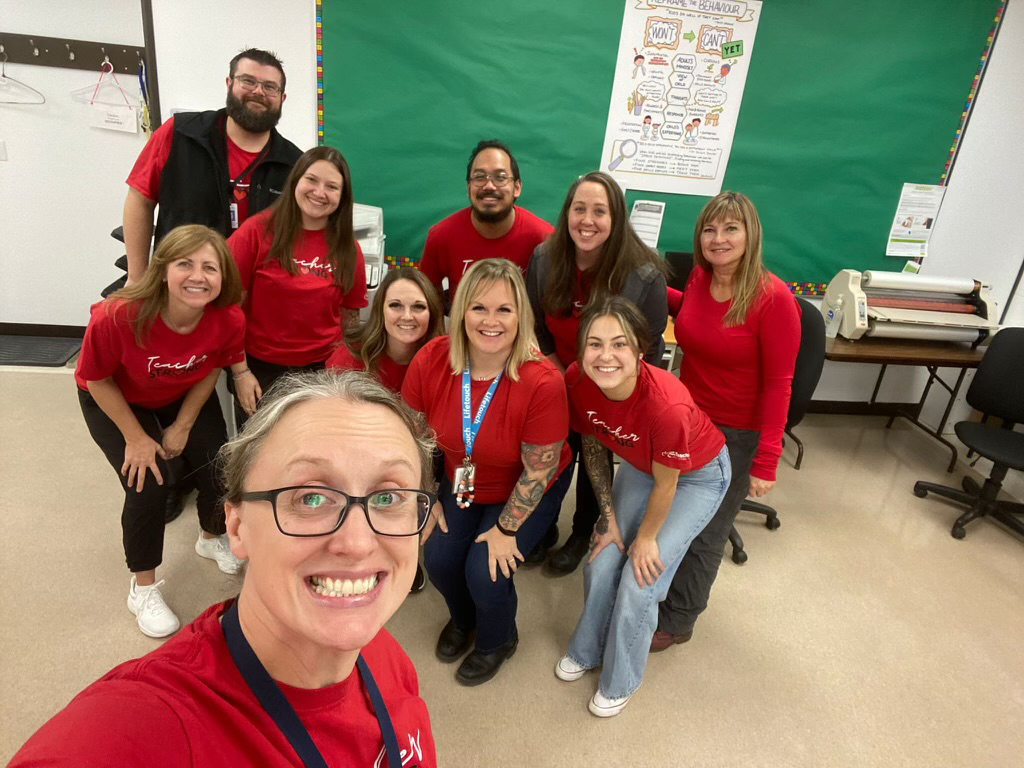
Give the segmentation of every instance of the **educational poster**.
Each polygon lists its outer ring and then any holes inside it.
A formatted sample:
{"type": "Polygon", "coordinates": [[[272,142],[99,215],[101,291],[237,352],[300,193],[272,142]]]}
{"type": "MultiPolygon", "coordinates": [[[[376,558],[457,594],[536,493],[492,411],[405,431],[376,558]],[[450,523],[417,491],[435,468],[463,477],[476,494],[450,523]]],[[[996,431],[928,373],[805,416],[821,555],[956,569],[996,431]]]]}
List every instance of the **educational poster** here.
{"type": "Polygon", "coordinates": [[[938,214],[946,188],[938,185],[925,185],[904,183],[887,242],[886,255],[905,258],[926,258],[933,224],[938,214]]]}
{"type": "Polygon", "coordinates": [[[762,3],[758,0],[626,0],[616,68],[600,168],[612,174],[623,188],[681,194],[712,196],[721,192],[751,58],[762,3]]]}

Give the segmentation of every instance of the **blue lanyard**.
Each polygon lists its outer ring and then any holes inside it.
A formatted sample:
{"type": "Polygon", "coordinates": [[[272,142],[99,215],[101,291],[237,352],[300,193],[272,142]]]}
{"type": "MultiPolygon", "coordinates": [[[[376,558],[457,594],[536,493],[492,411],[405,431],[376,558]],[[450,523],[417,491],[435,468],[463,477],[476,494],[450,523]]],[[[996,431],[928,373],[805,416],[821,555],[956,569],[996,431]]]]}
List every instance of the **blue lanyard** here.
{"type": "MultiPolygon", "coordinates": [[[[270,676],[242,632],[238,617],[237,598],[222,616],[222,628],[229,651],[241,675],[263,708],[275,723],[294,749],[304,766],[326,768],[327,764],[305,727],[281,690],[270,676]]],[[[382,733],[388,768],[402,768],[402,758],[396,735],[383,698],[361,653],[357,659],[357,667],[370,699],[382,733]]]]}
{"type": "Polygon", "coordinates": [[[503,372],[499,372],[484,396],[479,406],[475,417],[471,424],[471,385],[470,370],[467,363],[462,376],[462,388],[463,392],[462,405],[463,438],[467,460],[471,460],[473,448],[480,426],[502,376],[503,372]]]}

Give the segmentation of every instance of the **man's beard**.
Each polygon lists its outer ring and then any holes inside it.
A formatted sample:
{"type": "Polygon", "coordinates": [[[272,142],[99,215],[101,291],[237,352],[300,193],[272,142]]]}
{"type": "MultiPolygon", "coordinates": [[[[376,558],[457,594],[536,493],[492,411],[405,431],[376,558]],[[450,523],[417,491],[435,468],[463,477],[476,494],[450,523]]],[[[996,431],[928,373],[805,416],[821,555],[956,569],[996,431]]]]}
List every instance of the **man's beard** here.
{"type": "Polygon", "coordinates": [[[236,98],[230,89],[227,94],[226,105],[227,115],[232,119],[245,131],[258,134],[268,132],[277,125],[281,115],[280,107],[273,109],[267,101],[261,102],[267,107],[266,111],[259,113],[252,112],[241,99],[236,98]]]}
{"type": "Polygon", "coordinates": [[[485,223],[492,224],[500,223],[512,215],[516,200],[515,196],[506,207],[497,209],[482,209],[476,206],[477,200],[472,201],[472,206],[473,212],[477,220],[485,223]]]}

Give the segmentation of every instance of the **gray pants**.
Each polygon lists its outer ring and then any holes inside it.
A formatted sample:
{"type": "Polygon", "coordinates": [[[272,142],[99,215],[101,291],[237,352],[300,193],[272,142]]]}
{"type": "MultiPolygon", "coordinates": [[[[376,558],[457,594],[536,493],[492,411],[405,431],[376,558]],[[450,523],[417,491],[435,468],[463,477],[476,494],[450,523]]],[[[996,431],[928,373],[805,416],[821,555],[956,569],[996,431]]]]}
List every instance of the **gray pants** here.
{"type": "Polygon", "coordinates": [[[658,629],[674,635],[682,635],[692,630],[697,619],[707,606],[711,590],[717,574],[732,525],[749,490],[749,471],[758,446],[760,432],[718,427],[725,437],[732,467],[732,480],[724,498],[713,517],[691,543],[671,582],[666,599],[659,606],[658,629]]]}

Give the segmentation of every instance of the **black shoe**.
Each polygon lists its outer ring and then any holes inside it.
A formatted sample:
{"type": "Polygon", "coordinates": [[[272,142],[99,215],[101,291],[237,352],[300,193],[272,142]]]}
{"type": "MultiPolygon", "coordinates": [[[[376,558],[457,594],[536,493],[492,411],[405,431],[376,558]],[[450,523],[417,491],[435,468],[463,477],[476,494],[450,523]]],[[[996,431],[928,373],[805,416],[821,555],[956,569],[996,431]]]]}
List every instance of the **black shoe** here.
{"type": "Polygon", "coordinates": [[[176,486],[170,488],[166,501],[164,522],[167,524],[175,520],[183,512],[186,500],[186,494],[182,493],[180,488],[176,486]]]}
{"type": "Polygon", "coordinates": [[[449,620],[440,634],[436,647],[436,657],[444,663],[452,663],[459,660],[469,649],[473,640],[473,632],[464,630],[456,626],[453,620],[449,620]]]}
{"type": "Polygon", "coordinates": [[[465,658],[456,673],[456,680],[464,686],[476,686],[487,682],[495,676],[505,661],[513,656],[518,646],[518,634],[510,642],[489,653],[485,653],[475,650],[465,658]]]}
{"type": "Polygon", "coordinates": [[[561,548],[550,557],[547,564],[550,569],[561,575],[567,575],[576,570],[580,562],[589,550],[589,537],[572,533],[561,548]]]}
{"type": "Polygon", "coordinates": [[[557,526],[552,524],[542,539],[527,556],[523,565],[530,566],[538,565],[544,562],[550,549],[557,542],[558,536],[557,526]]]}
{"type": "Polygon", "coordinates": [[[411,594],[418,593],[424,590],[426,583],[426,579],[425,574],[421,565],[417,564],[416,572],[414,578],[410,591],[411,594]]]}

